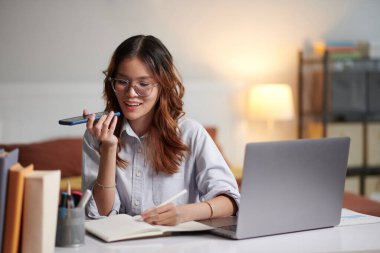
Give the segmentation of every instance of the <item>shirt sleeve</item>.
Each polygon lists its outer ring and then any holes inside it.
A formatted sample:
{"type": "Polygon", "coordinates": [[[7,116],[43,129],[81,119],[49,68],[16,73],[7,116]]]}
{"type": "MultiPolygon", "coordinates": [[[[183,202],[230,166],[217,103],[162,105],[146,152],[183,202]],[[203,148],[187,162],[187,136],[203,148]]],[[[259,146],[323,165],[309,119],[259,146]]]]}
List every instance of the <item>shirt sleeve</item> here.
{"type": "MultiPolygon", "coordinates": [[[[100,158],[99,151],[99,142],[90,135],[88,131],[86,131],[83,139],[82,156],[82,193],[87,189],[92,191],[96,180],[99,168],[100,158]]],[[[93,219],[97,219],[101,218],[106,217],[99,214],[97,205],[92,195],[85,209],[87,217],[93,219]]],[[[120,197],[116,188],[114,202],[111,212],[107,216],[111,215],[118,214],[120,209],[120,197]]]]}
{"type": "Polygon", "coordinates": [[[220,195],[226,195],[233,199],[238,207],[240,202],[240,194],[236,180],[226,162],[214,142],[203,127],[199,125],[199,128],[195,135],[195,138],[192,145],[192,153],[194,151],[196,168],[196,180],[198,189],[200,193],[200,200],[202,201],[209,200],[220,195]]]}

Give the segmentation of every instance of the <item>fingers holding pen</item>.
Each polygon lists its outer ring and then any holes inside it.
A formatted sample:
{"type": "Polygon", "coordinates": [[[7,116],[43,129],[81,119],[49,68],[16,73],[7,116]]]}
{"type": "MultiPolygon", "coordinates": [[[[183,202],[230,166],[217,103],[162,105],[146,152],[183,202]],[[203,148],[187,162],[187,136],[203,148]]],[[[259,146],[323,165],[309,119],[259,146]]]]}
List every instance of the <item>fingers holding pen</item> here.
{"type": "Polygon", "coordinates": [[[143,220],[148,223],[158,225],[175,225],[179,223],[180,223],[180,213],[178,208],[174,203],[170,203],[160,207],[147,210],[141,214],[143,220]]]}
{"type": "Polygon", "coordinates": [[[156,210],[156,208],[153,208],[146,210],[142,213],[141,214],[141,219],[145,221],[146,222],[153,224],[154,219],[156,219],[158,215],[158,214],[156,210]]]}

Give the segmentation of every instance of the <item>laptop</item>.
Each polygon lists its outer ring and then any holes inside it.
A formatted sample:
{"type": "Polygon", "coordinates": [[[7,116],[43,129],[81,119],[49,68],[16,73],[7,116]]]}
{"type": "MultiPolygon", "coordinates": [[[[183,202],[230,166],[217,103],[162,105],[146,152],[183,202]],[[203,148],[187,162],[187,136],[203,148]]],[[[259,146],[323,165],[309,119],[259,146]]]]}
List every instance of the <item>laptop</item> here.
{"type": "Polygon", "coordinates": [[[241,201],[237,216],[207,220],[202,222],[215,228],[210,233],[234,239],[241,239],[331,227],[338,225],[340,221],[350,142],[349,137],[339,138],[305,139],[298,140],[252,143],[246,144],[241,191],[241,201]]]}

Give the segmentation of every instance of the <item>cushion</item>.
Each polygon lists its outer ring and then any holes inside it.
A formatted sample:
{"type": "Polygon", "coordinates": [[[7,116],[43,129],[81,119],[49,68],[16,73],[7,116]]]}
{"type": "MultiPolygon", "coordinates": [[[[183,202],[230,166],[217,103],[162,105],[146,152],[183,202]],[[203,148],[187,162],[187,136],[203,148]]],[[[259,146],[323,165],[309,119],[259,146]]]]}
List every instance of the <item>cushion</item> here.
{"type": "Polygon", "coordinates": [[[343,206],[354,211],[380,217],[380,203],[375,201],[373,201],[365,197],[354,194],[349,192],[345,192],[343,206]]]}
{"type": "Polygon", "coordinates": [[[25,166],[30,164],[34,164],[34,170],[50,170],[57,169],[61,170],[61,177],[81,176],[81,172],[82,138],[65,138],[63,139],[58,139],[40,142],[25,144],[0,144],[0,148],[4,148],[7,152],[19,147],[19,163],[25,166]]]}

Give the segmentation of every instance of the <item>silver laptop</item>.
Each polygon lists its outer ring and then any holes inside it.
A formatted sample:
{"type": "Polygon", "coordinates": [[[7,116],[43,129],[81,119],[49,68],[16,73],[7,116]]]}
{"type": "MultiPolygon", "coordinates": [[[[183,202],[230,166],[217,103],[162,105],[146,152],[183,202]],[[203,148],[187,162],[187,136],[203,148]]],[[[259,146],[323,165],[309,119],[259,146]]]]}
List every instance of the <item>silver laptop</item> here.
{"type": "Polygon", "coordinates": [[[250,143],[246,145],[241,192],[241,202],[237,217],[233,217],[214,219],[203,222],[217,228],[211,231],[215,234],[234,239],[240,239],[264,236],[329,227],[339,225],[343,198],[344,186],[347,167],[350,139],[344,136],[343,138],[308,139],[259,143],[250,143]]]}

